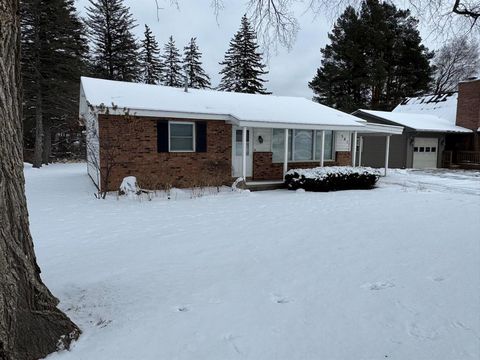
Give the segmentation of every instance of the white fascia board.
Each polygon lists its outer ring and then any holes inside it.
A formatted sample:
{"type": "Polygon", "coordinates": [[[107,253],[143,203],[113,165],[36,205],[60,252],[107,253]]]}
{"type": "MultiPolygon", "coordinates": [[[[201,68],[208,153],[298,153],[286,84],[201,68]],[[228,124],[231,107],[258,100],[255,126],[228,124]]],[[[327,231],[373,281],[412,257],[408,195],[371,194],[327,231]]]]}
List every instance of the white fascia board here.
{"type": "MultiPolygon", "coordinates": [[[[137,116],[167,118],[190,119],[212,120],[229,121],[236,123],[238,120],[234,117],[230,115],[226,114],[203,113],[199,112],[185,112],[162,110],[151,110],[143,109],[127,108],[129,115],[133,116],[137,116]]],[[[125,115],[125,109],[120,107],[115,109],[108,107],[109,113],[111,115],[125,115]]]]}
{"type": "Polygon", "coordinates": [[[314,130],[324,130],[347,131],[360,131],[365,128],[365,125],[359,123],[358,125],[340,125],[304,124],[296,123],[274,122],[250,121],[238,120],[238,126],[243,127],[273,128],[278,129],[291,129],[314,130]]]}
{"type": "Polygon", "coordinates": [[[397,135],[401,135],[403,132],[404,128],[403,126],[385,125],[386,124],[369,123],[367,122],[364,130],[360,131],[363,133],[368,134],[380,134],[397,135]]]}

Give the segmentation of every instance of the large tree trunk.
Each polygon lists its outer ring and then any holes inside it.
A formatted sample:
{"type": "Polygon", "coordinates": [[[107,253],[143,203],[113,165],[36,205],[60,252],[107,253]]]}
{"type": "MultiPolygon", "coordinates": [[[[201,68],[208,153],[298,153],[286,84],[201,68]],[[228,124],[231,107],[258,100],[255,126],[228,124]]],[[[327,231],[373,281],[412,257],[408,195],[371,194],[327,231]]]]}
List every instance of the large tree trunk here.
{"type": "Polygon", "coordinates": [[[42,160],[43,164],[49,165],[50,161],[52,145],[52,139],[51,135],[52,129],[50,120],[46,121],[44,121],[43,126],[44,135],[43,136],[43,145],[42,160]]]}
{"type": "Polygon", "coordinates": [[[66,315],[56,308],[58,301],[43,283],[40,277],[40,270],[36,262],[29,226],[23,176],[20,79],[19,7],[18,0],[0,0],[0,360],[25,360],[41,358],[61,347],[68,347],[72,339],[78,338],[80,331],[76,325],[70,321],[66,315]]]}
{"type": "MultiPolygon", "coordinates": [[[[41,86],[42,80],[40,72],[40,46],[41,48],[40,39],[40,14],[38,13],[34,15],[36,20],[35,28],[35,49],[36,47],[35,56],[35,84],[36,88],[35,105],[35,141],[34,150],[33,167],[38,168],[42,167],[43,139],[44,134],[43,125],[43,118],[42,95],[42,91],[41,86]]],[[[37,9],[39,8],[37,5],[37,9]]]]}

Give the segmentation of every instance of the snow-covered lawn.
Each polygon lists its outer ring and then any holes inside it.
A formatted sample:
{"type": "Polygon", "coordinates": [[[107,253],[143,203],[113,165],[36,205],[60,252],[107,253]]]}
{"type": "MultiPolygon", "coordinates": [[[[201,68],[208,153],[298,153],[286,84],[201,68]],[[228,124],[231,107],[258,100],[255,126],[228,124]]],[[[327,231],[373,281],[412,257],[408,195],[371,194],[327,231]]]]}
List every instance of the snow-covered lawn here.
{"type": "Polygon", "coordinates": [[[195,199],[142,201],[123,199],[96,200],[83,164],[49,165],[39,170],[26,167],[27,192],[32,232],[44,280],[61,301],[61,306],[80,326],[84,333],[71,351],[52,355],[49,359],[103,360],[244,359],[339,359],[408,359],[429,360],[478,359],[480,355],[480,179],[478,172],[442,173],[395,171],[374,190],[325,193],[308,193],[283,190],[253,193],[227,193],[195,199]]]}

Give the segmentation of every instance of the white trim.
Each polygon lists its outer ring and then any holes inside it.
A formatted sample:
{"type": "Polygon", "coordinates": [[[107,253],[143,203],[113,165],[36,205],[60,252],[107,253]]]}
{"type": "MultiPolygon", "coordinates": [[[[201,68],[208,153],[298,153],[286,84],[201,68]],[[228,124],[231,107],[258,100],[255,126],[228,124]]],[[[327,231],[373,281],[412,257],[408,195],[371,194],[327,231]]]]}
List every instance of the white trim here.
{"type": "MultiPolygon", "coordinates": [[[[323,167],[324,167],[324,163],[325,159],[324,160],[325,150],[325,130],[321,130],[321,147],[320,162],[320,166],[323,167]]],[[[333,138],[333,134],[332,132],[332,136],[333,138]]]]}
{"type": "Polygon", "coordinates": [[[352,166],[354,167],[356,166],[356,162],[357,144],[357,131],[353,132],[353,137],[351,153],[352,155],[352,166]]]}
{"type": "Polygon", "coordinates": [[[196,126],[195,122],[175,121],[168,121],[168,149],[170,153],[192,153],[196,152],[196,126]],[[170,128],[171,124],[177,124],[186,125],[184,124],[192,125],[192,130],[193,150],[171,150],[171,132],[170,128]]]}
{"type": "MultiPolygon", "coordinates": [[[[285,128],[284,131],[284,153],[283,172],[283,178],[285,181],[285,176],[288,170],[288,145],[289,133],[289,129],[285,128]]],[[[273,158],[273,153],[272,155],[272,160],[273,158]]],[[[293,154],[292,152],[292,156],[293,158],[293,154]]],[[[293,138],[292,140],[293,143],[293,138]]],[[[293,133],[292,136],[293,137],[293,133]]]]}
{"type": "Polygon", "coordinates": [[[247,162],[246,158],[247,148],[247,127],[243,127],[242,130],[242,177],[245,182],[246,182],[247,174],[247,162]]]}
{"type": "Polygon", "coordinates": [[[390,135],[387,135],[386,137],[386,141],[385,158],[385,163],[384,176],[387,176],[389,161],[389,157],[390,139],[390,135]]]}
{"type": "Polygon", "coordinates": [[[285,128],[291,129],[306,130],[323,130],[352,131],[356,130],[360,131],[366,127],[359,122],[358,126],[352,125],[339,125],[317,124],[305,124],[282,122],[271,122],[253,121],[249,121],[239,120],[238,122],[239,126],[270,128],[284,129],[285,128]]]}

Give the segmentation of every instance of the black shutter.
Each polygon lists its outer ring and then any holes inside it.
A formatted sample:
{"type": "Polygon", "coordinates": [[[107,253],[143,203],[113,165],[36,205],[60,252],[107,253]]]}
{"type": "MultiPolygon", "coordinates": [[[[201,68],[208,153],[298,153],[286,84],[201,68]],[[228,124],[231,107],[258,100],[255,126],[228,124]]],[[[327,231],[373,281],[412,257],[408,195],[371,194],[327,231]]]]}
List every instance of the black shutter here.
{"type": "Polygon", "coordinates": [[[157,121],[157,150],[159,153],[164,152],[168,152],[169,150],[169,146],[168,125],[168,121],[157,121]]]}
{"type": "Polygon", "coordinates": [[[207,123],[205,122],[196,122],[196,152],[206,152],[207,150],[207,123]]]}

